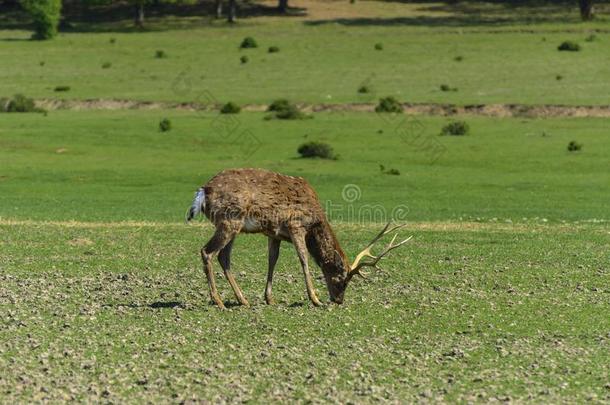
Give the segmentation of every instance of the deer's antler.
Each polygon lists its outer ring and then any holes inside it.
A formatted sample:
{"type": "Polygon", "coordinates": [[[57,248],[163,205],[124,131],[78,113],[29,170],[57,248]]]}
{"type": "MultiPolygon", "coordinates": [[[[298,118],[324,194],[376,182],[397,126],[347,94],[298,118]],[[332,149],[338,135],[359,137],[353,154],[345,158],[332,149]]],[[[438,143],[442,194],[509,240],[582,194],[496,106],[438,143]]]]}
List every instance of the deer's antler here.
{"type": "Polygon", "coordinates": [[[405,244],[411,240],[412,236],[398,243],[394,243],[399,233],[396,233],[390,242],[380,254],[376,256],[371,253],[371,249],[376,242],[386,235],[406,226],[407,224],[397,225],[390,228],[391,222],[388,222],[378,235],[357,255],[347,276],[351,279],[354,275],[358,275],[364,278],[365,276],[360,270],[364,267],[372,267],[378,269],[378,262],[391,251],[405,244]],[[370,258],[373,260],[363,261],[361,260],[366,257],[370,258]]]}

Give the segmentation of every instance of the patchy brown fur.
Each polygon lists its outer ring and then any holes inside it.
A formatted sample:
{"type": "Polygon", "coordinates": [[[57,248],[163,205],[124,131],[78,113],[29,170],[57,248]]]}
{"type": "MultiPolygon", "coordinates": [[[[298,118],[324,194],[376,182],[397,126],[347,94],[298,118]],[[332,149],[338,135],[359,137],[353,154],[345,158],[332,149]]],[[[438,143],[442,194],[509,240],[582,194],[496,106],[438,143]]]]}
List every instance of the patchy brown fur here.
{"type": "Polygon", "coordinates": [[[341,304],[349,278],[350,265],[326,217],[315,191],[304,179],[280,174],[260,169],[229,169],[221,172],[208,181],[203,187],[205,195],[204,215],[217,227],[215,233],[209,242],[202,248],[201,253],[212,299],[219,307],[225,308],[216,288],[212,265],[212,257],[218,253],[218,259],[239,302],[244,305],[248,305],[230,270],[230,255],[233,242],[238,233],[262,233],[268,237],[269,249],[269,263],[265,298],[267,303],[273,303],[271,289],[274,267],[277,261],[281,241],[291,242],[295,246],[304,274],[308,296],[314,305],[321,305],[313,286],[313,281],[308,268],[307,252],[309,252],[324,273],[331,300],[341,304]]]}

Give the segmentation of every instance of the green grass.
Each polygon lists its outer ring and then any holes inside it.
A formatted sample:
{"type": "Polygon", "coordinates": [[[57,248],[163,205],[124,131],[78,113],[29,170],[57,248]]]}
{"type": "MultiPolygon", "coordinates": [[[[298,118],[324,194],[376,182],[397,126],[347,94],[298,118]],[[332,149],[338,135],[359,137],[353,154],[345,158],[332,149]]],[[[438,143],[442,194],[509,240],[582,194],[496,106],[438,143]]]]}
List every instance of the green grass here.
{"type": "MultiPolygon", "coordinates": [[[[610,402],[610,276],[609,267],[610,141],[607,118],[514,118],[399,116],[369,113],[312,112],[313,120],[265,120],[266,113],[246,110],[237,115],[177,110],[52,111],[47,114],[0,114],[0,402],[242,402],[531,402],[610,402]],[[210,304],[198,251],[213,233],[211,225],[179,225],[197,187],[221,170],[232,167],[260,167],[306,178],[318,192],[346,253],[352,259],[391,215],[406,223],[413,242],[392,253],[368,279],[351,282],[343,306],[311,307],[293,247],[284,243],[274,282],[275,306],[266,306],[262,298],[267,264],[265,237],[240,235],[235,244],[232,268],[252,308],[237,307],[227,282],[218,273],[217,284],[230,310],[222,312],[210,304]],[[329,143],[340,157],[335,161],[298,158],[298,145],[314,141],[329,143]],[[462,137],[439,136],[444,124],[465,119],[471,131],[462,137]],[[171,119],[172,131],[158,130],[162,118],[171,119]],[[584,146],[578,153],[566,150],[572,140],[584,146]],[[381,166],[401,172],[396,177],[382,173],[381,166]]],[[[115,20],[121,7],[93,16],[91,24],[69,15],[74,31],[49,42],[30,41],[17,12],[0,16],[0,98],[18,93],[41,99],[118,99],[212,103],[265,104],[279,98],[308,103],[376,103],[380,97],[394,96],[401,101],[466,104],[494,103],[607,105],[610,83],[607,3],[597,4],[598,18],[590,23],[579,22],[575,3],[455,2],[301,2],[305,17],[257,17],[257,3],[244,3],[236,27],[200,15],[201,5],[192,6],[193,15],[158,17],[156,8],[147,9],[146,31],[136,33],[129,18],[115,20]],[[555,50],[565,39],[581,43],[583,50],[569,54],[555,50]],[[259,49],[237,50],[246,35],[256,38],[259,49]],[[53,91],[59,85],[71,87],[67,94],[53,91]],[[275,55],[265,52],[273,44],[282,50],[275,55]],[[441,92],[443,82],[460,91],[441,92]],[[168,58],[155,58],[156,50],[166,50],[168,58]],[[584,41],[595,30],[596,41],[584,41]]],[[[327,296],[319,268],[314,269],[316,288],[325,302],[327,296]]]]}
{"type": "MultiPolygon", "coordinates": [[[[608,299],[610,280],[607,263],[610,235],[608,226],[517,225],[449,224],[447,229],[433,224],[411,227],[414,241],[385,261],[384,271],[372,273],[367,281],[356,280],[348,287],[345,305],[315,309],[308,304],[296,256],[291,246],[284,245],[275,275],[276,306],[265,306],[262,296],[266,269],[266,241],[260,236],[239,236],[234,249],[233,270],[253,308],[232,307],[224,313],[210,304],[197,250],[211,233],[211,227],[176,225],[49,224],[3,222],[0,226],[0,369],[0,390],[4,401],[67,400],[120,402],[124,399],[158,402],[204,399],[212,401],[323,400],[340,402],[413,401],[419,400],[488,402],[495,398],[545,402],[609,400],[608,378],[610,321],[608,299]]],[[[350,257],[372,237],[377,226],[358,227],[338,225],[338,235],[350,257]]],[[[225,301],[235,302],[225,279],[217,278],[225,301]]],[[[327,296],[320,276],[315,283],[321,297],[327,296]]]]}
{"type": "MultiPolygon", "coordinates": [[[[599,41],[585,43],[586,28],[573,32],[513,32],[495,33],[466,31],[456,39],[456,32],[434,31],[398,26],[366,26],[344,27],[334,25],[310,26],[295,23],[278,25],[248,24],[232,28],[214,26],[195,30],[139,33],[83,34],[65,34],[50,42],[6,41],[0,50],[0,80],[3,84],[0,97],[21,93],[38,98],[88,99],[92,98],[161,101],[227,102],[264,104],[281,97],[301,102],[323,103],[375,102],[381,97],[392,95],[402,101],[465,104],[495,103],[605,105],[610,91],[610,71],[605,57],[610,53],[610,37],[604,33],[598,34],[599,41]],[[557,52],[557,46],[566,39],[583,43],[583,51],[575,53],[557,52]],[[238,50],[239,44],[248,35],[254,36],[262,47],[256,49],[238,50]],[[439,87],[443,82],[459,88],[459,92],[442,92],[439,87]],[[70,93],[60,94],[53,91],[57,85],[71,86],[70,93]],[[265,49],[272,44],[280,47],[282,52],[270,56],[265,49]],[[157,59],[154,52],[159,49],[171,50],[167,58],[157,59]],[[363,94],[357,91],[364,84],[372,86],[374,92],[363,94]],[[375,51],[374,46],[378,41],[384,44],[384,52],[375,51]],[[250,57],[247,65],[240,62],[241,54],[250,57]],[[458,56],[464,57],[460,63],[453,59],[458,56]],[[106,63],[112,63],[111,68],[101,68],[106,63]],[[111,37],[117,39],[115,44],[108,42],[111,37]],[[564,80],[555,80],[560,74],[564,80]]],[[[27,32],[0,31],[0,39],[28,36],[27,32]]]]}
{"type": "Polygon", "coordinates": [[[464,116],[472,131],[465,137],[443,137],[438,135],[450,118],[405,116],[406,123],[387,122],[387,116],[370,113],[317,113],[313,119],[301,121],[264,120],[265,113],[243,113],[238,116],[174,111],[128,111],[82,112],[58,111],[47,114],[3,114],[0,132],[0,216],[7,218],[50,220],[112,221],[129,220],[172,222],[181,220],[196,188],[222,169],[233,167],[260,167],[304,177],[311,182],[335,220],[353,220],[359,209],[383,207],[388,211],[398,206],[407,206],[409,220],[505,220],[520,221],[541,220],[557,221],[609,220],[606,202],[610,199],[610,174],[607,169],[610,147],[607,120],[570,118],[554,119],[498,119],[464,116]],[[341,157],[336,161],[299,159],[297,146],[309,141],[322,141],[330,144],[341,157]],[[349,184],[358,185],[361,197],[351,205],[342,199],[342,189],[349,184]],[[163,116],[172,120],[172,132],[159,132],[158,123],[163,116]],[[379,164],[400,170],[401,176],[390,176],[380,173],[379,164]],[[235,119],[236,135],[228,136],[221,124],[235,119]],[[572,139],[584,145],[581,152],[567,152],[567,146],[572,139]],[[406,130],[404,137],[398,134],[395,127],[406,130]]]}

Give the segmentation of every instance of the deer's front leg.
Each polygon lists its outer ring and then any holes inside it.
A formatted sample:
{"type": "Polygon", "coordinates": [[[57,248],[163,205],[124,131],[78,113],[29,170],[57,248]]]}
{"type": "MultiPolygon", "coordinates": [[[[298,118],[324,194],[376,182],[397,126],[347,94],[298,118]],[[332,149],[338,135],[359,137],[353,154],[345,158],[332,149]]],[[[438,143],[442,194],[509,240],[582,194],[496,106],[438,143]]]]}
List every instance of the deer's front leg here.
{"type": "Polygon", "coordinates": [[[303,235],[298,233],[296,234],[291,234],[291,238],[294,245],[296,249],[302,268],[304,275],[308,296],[312,303],[316,306],[321,306],[322,304],[319,300],[314,289],[313,280],[309,271],[308,266],[308,253],[306,247],[305,239],[303,235]]]}
{"type": "Polygon", "coordinates": [[[265,291],[265,299],[266,303],[270,305],[275,303],[275,302],[272,296],[272,285],[274,268],[276,264],[279,257],[280,248],[281,240],[272,238],[270,237],[268,240],[268,270],[266,286],[265,291]]]}

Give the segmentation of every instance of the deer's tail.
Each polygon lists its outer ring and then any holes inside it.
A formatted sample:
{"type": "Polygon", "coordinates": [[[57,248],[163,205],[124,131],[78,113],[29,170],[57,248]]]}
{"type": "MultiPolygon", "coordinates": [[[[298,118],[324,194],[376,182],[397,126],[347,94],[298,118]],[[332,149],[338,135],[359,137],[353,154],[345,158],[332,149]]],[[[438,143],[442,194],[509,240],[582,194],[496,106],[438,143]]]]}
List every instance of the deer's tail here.
{"type": "Polygon", "coordinates": [[[205,192],[203,187],[201,187],[196,191],[194,199],[186,215],[185,220],[187,222],[191,220],[196,216],[204,211],[205,207],[205,192]]]}

